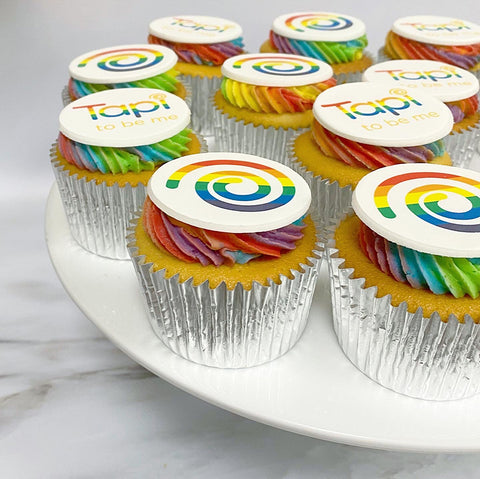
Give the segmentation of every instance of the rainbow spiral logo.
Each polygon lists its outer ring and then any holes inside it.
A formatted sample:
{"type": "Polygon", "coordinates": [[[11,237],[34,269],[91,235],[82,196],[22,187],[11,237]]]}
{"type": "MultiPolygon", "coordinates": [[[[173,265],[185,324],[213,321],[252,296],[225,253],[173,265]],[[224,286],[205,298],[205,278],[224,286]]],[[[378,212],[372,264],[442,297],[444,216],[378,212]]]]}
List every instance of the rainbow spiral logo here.
{"type": "Polygon", "coordinates": [[[124,48],[99,52],[80,61],[77,66],[80,68],[87,66],[92,61],[96,62],[97,67],[103,70],[111,72],[126,72],[138,70],[151,67],[161,62],[164,56],[161,52],[153,49],[145,48],[124,48]]]}
{"type": "Polygon", "coordinates": [[[304,32],[309,30],[322,31],[337,31],[346,29],[352,26],[352,21],[344,17],[337,15],[326,13],[325,14],[319,13],[314,13],[312,14],[305,14],[293,16],[285,20],[285,24],[288,28],[298,32],[304,32]]]}
{"type": "Polygon", "coordinates": [[[211,205],[226,210],[248,212],[266,211],[281,207],[291,201],[295,195],[296,189],[292,180],[283,173],[271,167],[249,161],[229,159],[217,159],[201,161],[184,166],[170,175],[166,183],[166,188],[173,189],[181,188],[181,182],[186,175],[202,168],[208,168],[207,172],[196,180],[194,186],[195,192],[202,200],[211,205]]]}
{"type": "Polygon", "coordinates": [[[395,176],[384,181],[378,185],[374,193],[375,204],[382,216],[390,220],[397,217],[389,201],[389,194],[394,186],[416,179],[439,180],[436,182],[414,187],[405,194],[405,203],[411,213],[420,219],[430,224],[447,230],[470,233],[480,233],[480,182],[469,178],[448,173],[432,172],[414,172],[395,176]]]}
{"type": "Polygon", "coordinates": [[[320,68],[319,64],[304,58],[285,56],[286,57],[278,56],[267,57],[263,56],[255,56],[251,57],[246,57],[236,61],[232,64],[232,68],[240,69],[241,68],[252,68],[255,72],[271,75],[296,76],[316,73],[320,68]]]}

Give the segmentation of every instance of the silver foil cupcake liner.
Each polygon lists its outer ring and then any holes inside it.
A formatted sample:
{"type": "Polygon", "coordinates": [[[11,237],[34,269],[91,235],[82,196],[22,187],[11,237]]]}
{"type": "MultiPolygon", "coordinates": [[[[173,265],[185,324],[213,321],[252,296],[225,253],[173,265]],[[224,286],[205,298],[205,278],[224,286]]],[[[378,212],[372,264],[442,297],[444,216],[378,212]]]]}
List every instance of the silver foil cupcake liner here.
{"type": "MultiPolygon", "coordinates": [[[[50,158],[71,233],[79,245],[88,251],[107,258],[122,260],[129,259],[129,255],[126,247],[126,231],[136,211],[142,208],[146,197],[146,186],[139,182],[135,187],[128,183],[121,187],[116,183],[110,186],[103,182],[98,183],[94,180],[89,181],[85,178],[79,178],[76,174],[70,175],[57,160],[57,146],[55,142],[50,151],[50,158]]],[[[205,141],[201,136],[197,135],[201,145],[201,151],[206,153],[207,149],[205,141]]]]}
{"type": "Polygon", "coordinates": [[[306,325],[320,265],[320,250],[314,250],[308,264],[300,264],[301,271],[292,270],[293,279],[282,276],[280,285],[271,281],[268,287],[254,282],[250,291],[246,289],[239,283],[230,291],[223,282],[213,290],[207,281],[195,287],[192,279],[180,282],[177,274],[169,279],[165,277],[165,270],[153,271],[152,263],[146,263],[145,256],[138,255],[133,225],[128,236],[128,249],[145,298],[152,328],[164,344],[175,353],[188,360],[205,365],[222,368],[239,368],[255,366],[275,359],[286,353],[297,343],[306,325]]]}
{"type": "Polygon", "coordinates": [[[304,178],[311,189],[312,199],[310,210],[310,214],[316,223],[323,242],[331,226],[337,223],[339,217],[347,213],[351,207],[351,204],[353,191],[351,186],[340,186],[338,182],[327,179],[320,176],[315,176],[297,157],[295,151],[295,141],[301,133],[298,133],[289,140],[286,148],[289,160],[287,164],[290,167],[304,178]]]}
{"type": "Polygon", "coordinates": [[[452,132],[451,134],[444,138],[446,151],[448,152],[452,160],[452,164],[457,167],[468,168],[474,157],[479,155],[480,133],[480,126],[478,123],[475,125],[459,132],[452,132]]]}
{"type": "MultiPolygon", "coordinates": [[[[346,83],[357,82],[361,82],[363,73],[366,70],[361,70],[359,71],[346,73],[342,73],[334,74],[334,76],[337,81],[338,85],[346,83]]],[[[372,55],[368,52],[364,52],[364,56],[366,56],[372,59],[372,64],[374,64],[375,60],[372,55]]]]}
{"type": "MultiPolygon", "coordinates": [[[[71,103],[73,101],[70,96],[70,95],[67,84],[62,90],[61,94],[62,102],[64,107],[71,103]]],[[[192,96],[191,88],[190,85],[185,82],[182,82],[186,91],[186,95],[185,99],[184,99],[187,104],[189,108],[191,108],[192,96]]]]}
{"type": "Polygon", "coordinates": [[[343,267],[344,259],[338,257],[338,251],[330,246],[326,252],[331,282],[332,305],[334,329],[341,347],[348,359],[364,374],[381,385],[404,395],[427,400],[450,400],[468,397],[480,392],[480,324],[475,324],[471,317],[466,317],[462,324],[454,314],[444,323],[437,312],[425,318],[420,307],[415,313],[408,312],[406,302],[394,307],[391,303],[391,296],[377,297],[377,287],[364,288],[364,278],[353,279],[353,269],[343,267]]]}
{"type": "Polygon", "coordinates": [[[192,98],[191,104],[192,120],[191,120],[193,129],[205,136],[210,136],[214,135],[214,126],[213,107],[210,99],[215,92],[220,88],[221,81],[221,77],[214,77],[210,78],[197,76],[185,75],[181,75],[181,80],[190,87],[192,98]]]}
{"type": "MultiPolygon", "coordinates": [[[[214,128],[215,140],[215,150],[251,154],[263,157],[277,161],[283,164],[288,164],[288,157],[286,152],[286,148],[289,140],[300,131],[304,133],[307,129],[296,130],[292,128],[287,129],[270,127],[266,128],[262,125],[257,126],[229,116],[214,106],[215,130],[214,128]]],[[[212,105],[214,105],[213,100],[212,96],[212,105]]]]}

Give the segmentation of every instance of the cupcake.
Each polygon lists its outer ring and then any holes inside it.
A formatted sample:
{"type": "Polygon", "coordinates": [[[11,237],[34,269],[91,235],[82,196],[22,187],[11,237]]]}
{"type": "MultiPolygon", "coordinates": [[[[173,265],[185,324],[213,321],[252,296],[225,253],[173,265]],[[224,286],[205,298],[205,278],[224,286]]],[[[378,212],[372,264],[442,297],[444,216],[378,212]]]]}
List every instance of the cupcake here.
{"type": "Polygon", "coordinates": [[[191,97],[183,83],[178,80],[178,71],[174,69],[177,62],[177,56],[172,50],[162,46],[144,44],[118,46],[96,50],[80,55],[71,62],[69,66],[70,80],[62,95],[65,106],[72,101],[87,95],[110,89],[135,87],[140,88],[154,88],[172,93],[189,102],[191,97]]]}
{"type": "Polygon", "coordinates": [[[102,256],[118,259],[128,259],[125,237],[126,228],[132,215],[144,202],[146,195],[146,186],[154,171],[163,164],[181,156],[201,152],[201,139],[189,129],[190,112],[185,102],[177,96],[160,90],[145,88],[124,88],[107,90],[84,97],[69,104],[62,111],[59,118],[60,132],[57,143],[52,146],[51,160],[70,229],[74,239],[85,249],[102,256]]]}
{"type": "Polygon", "coordinates": [[[383,386],[406,395],[429,400],[450,400],[469,396],[480,392],[480,174],[470,170],[439,165],[394,165],[374,171],[361,180],[353,194],[353,208],[356,214],[343,220],[337,228],[334,241],[327,253],[331,278],[334,326],[340,345],[350,361],[366,375],[383,386]]]}
{"type": "Polygon", "coordinates": [[[179,59],[176,69],[182,74],[182,78],[192,87],[192,127],[204,135],[213,135],[212,112],[210,97],[220,87],[221,73],[221,66],[226,59],[244,52],[241,26],[236,23],[222,18],[203,16],[176,16],[156,19],[150,23],[148,42],[152,44],[158,44],[171,48],[178,55],[179,59]]]}
{"type": "Polygon", "coordinates": [[[276,52],[301,55],[318,59],[331,65],[339,84],[359,80],[362,72],[373,63],[372,57],[363,50],[368,44],[365,25],[361,20],[347,15],[328,12],[296,12],[275,17],[269,39],[261,46],[260,51],[264,53],[272,53],[276,52]]]}
{"type": "Polygon", "coordinates": [[[306,178],[312,190],[312,204],[313,214],[323,227],[327,227],[331,219],[346,211],[350,205],[352,192],[360,179],[373,170],[394,164],[407,163],[430,163],[451,164],[450,158],[445,149],[443,139],[452,130],[453,118],[448,106],[436,99],[405,88],[394,88],[390,85],[371,82],[345,84],[331,88],[318,96],[313,108],[314,120],[310,130],[292,139],[288,148],[293,167],[306,178]]]}
{"type": "Polygon", "coordinates": [[[379,61],[391,59],[424,59],[440,61],[471,71],[478,77],[480,69],[480,26],[470,22],[449,17],[427,16],[417,16],[403,17],[396,20],[387,35],[384,48],[379,51],[379,61]]]}
{"type": "Polygon", "coordinates": [[[364,72],[363,80],[388,83],[393,86],[405,87],[415,91],[430,94],[446,104],[453,116],[454,122],[452,132],[445,139],[445,146],[450,155],[455,166],[468,167],[470,162],[476,151],[480,137],[480,119],[478,94],[479,88],[479,81],[473,74],[465,70],[440,62],[425,60],[394,60],[374,65],[364,72]]]}
{"type": "Polygon", "coordinates": [[[304,216],[310,204],[310,191],[304,180],[290,169],[276,162],[251,155],[231,153],[208,153],[177,159],[159,169],[152,177],[148,186],[148,196],[140,219],[131,230],[128,247],[147,302],[152,327],[166,346],[186,359],[210,366],[232,368],[252,366],[275,359],[292,348],[301,335],[306,323],[319,266],[315,226],[310,218],[304,216]]]}
{"type": "Polygon", "coordinates": [[[220,151],[231,151],[249,153],[269,158],[285,163],[287,158],[286,151],[287,140],[296,132],[306,128],[312,123],[312,106],[317,96],[323,91],[335,84],[332,68],[326,63],[313,59],[300,56],[280,54],[246,54],[227,59],[222,67],[223,78],[220,89],[216,93],[213,99],[215,110],[214,116],[216,149],[220,151]]]}

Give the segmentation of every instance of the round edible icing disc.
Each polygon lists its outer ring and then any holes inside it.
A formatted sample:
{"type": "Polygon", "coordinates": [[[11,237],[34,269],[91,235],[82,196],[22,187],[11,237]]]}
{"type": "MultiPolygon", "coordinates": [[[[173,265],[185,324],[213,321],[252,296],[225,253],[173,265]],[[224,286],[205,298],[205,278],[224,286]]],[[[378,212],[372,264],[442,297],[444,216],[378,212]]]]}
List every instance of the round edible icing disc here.
{"type": "Polygon", "coordinates": [[[453,117],[448,107],[439,100],[429,95],[422,94],[415,90],[392,86],[384,83],[362,82],[345,84],[333,87],[321,93],[315,101],[313,108],[314,115],[318,122],[328,130],[340,136],[357,142],[381,146],[403,147],[424,145],[438,140],[449,134],[453,126],[453,117]]]}
{"type": "Polygon", "coordinates": [[[103,84],[110,84],[128,82],[139,80],[162,74],[174,67],[177,62],[177,56],[171,49],[159,45],[141,44],[124,45],[95,50],[76,57],[69,65],[69,74],[75,79],[85,82],[103,84]]]}
{"type": "Polygon", "coordinates": [[[370,173],[360,180],[353,194],[352,206],[360,219],[370,228],[391,242],[425,253],[453,257],[480,257],[480,173],[471,170],[441,165],[421,164],[403,164],[381,168],[370,173]]]}
{"type": "Polygon", "coordinates": [[[479,90],[479,81],[473,74],[463,69],[442,62],[427,60],[393,60],[371,66],[363,74],[363,81],[386,83],[424,93],[430,94],[441,101],[446,102],[456,101],[468,98],[476,94],[479,90]]]}
{"type": "Polygon", "coordinates": [[[163,17],[150,22],[149,29],[150,34],[171,42],[203,44],[226,42],[239,38],[242,34],[242,28],[236,23],[222,18],[206,16],[179,15],[181,16],[163,17]]]}
{"type": "Polygon", "coordinates": [[[260,232],[272,230],[286,226],[300,219],[308,210],[311,199],[310,189],[304,179],[289,168],[277,162],[256,156],[237,153],[225,153],[221,152],[190,155],[168,162],[155,172],[148,184],[148,194],[154,204],[168,215],[190,225],[215,231],[238,233],[260,232]]]}
{"type": "Polygon", "coordinates": [[[259,53],[257,54],[243,54],[227,59],[222,66],[222,74],[226,77],[237,81],[254,85],[265,86],[280,87],[299,86],[317,83],[327,80],[333,76],[333,71],[330,65],[315,59],[296,55],[282,54],[259,53]]]}
{"type": "Polygon", "coordinates": [[[274,20],[272,29],[277,34],[291,39],[307,41],[317,41],[340,42],[352,40],[360,37],[366,33],[365,24],[357,18],[342,14],[329,12],[296,12],[279,16],[274,20]]]}
{"type": "Polygon", "coordinates": [[[171,137],[183,130],[190,122],[190,111],[186,103],[180,98],[172,94],[157,89],[141,88],[122,88],[102,91],[81,98],[71,103],[64,108],[59,116],[60,130],[63,134],[72,140],[89,145],[98,146],[121,147],[130,147],[153,144],[171,137]]]}
{"type": "Polygon", "coordinates": [[[410,16],[397,19],[394,23],[392,29],[396,34],[418,42],[449,46],[460,45],[470,45],[480,43],[480,25],[475,24],[467,21],[450,17],[432,16],[410,16]]]}

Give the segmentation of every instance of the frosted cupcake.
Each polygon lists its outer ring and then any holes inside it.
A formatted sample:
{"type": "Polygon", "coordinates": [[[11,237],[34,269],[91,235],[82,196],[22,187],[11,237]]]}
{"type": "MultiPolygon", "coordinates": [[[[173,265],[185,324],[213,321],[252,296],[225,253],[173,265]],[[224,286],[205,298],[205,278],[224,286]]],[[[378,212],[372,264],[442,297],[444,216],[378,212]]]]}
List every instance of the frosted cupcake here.
{"type": "Polygon", "coordinates": [[[424,59],[440,61],[471,71],[478,77],[480,68],[480,25],[451,17],[444,17],[423,15],[398,18],[387,35],[384,48],[379,51],[379,61],[391,59],[424,59]]]}
{"type": "Polygon", "coordinates": [[[241,26],[236,23],[222,18],[203,16],[190,15],[186,16],[164,17],[150,22],[148,42],[152,44],[159,44],[171,48],[178,55],[179,59],[176,69],[182,74],[182,78],[192,87],[192,127],[204,135],[213,135],[212,116],[210,97],[219,88],[221,77],[221,66],[226,59],[244,52],[241,26]]]}
{"type": "Polygon", "coordinates": [[[190,112],[185,102],[175,95],[158,90],[145,88],[125,88],[108,90],[86,96],[67,105],[60,114],[60,134],[51,151],[51,160],[72,236],[86,250],[109,258],[124,259],[128,257],[125,239],[125,232],[132,215],[144,202],[148,180],[156,169],[172,159],[201,151],[201,139],[188,128],[190,121],[190,112]]]}
{"type": "Polygon", "coordinates": [[[423,165],[397,165],[372,172],[360,181],[353,195],[353,207],[357,215],[343,220],[335,232],[334,249],[329,249],[327,254],[331,273],[334,326],[340,345],[353,364],[369,377],[384,386],[406,395],[431,400],[460,399],[480,392],[480,300],[480,174],[469,170],[445,166],[423,165]]]}
{"type": "Polygon", "coordinates": [[[154,88],[172,93],[189,102],[191,96],[183,83],[178,80],[178,71],[174,69],[177,62],[177,56],[172,50],[162,46],[145,44],[137,44],[133,45],[123,45],[96,50],[80,55],[71,62],[69,66],[70,79],[62,94],[64,105],[83,96],[110,89],[135,87],[140,88],[154,88]]]}
{"type": "Polygon", "coordinates": [[[314,223],[304,216],[310,204],[310,191],[304,180],[290,169],[276,162],[255,156],[231,153],[208,153],[178,159],[160,168],[152,177],[148,186],[148,196],[140,219],[130,235],[129,250],[147,302],[152,327],[167,347],[187,359],[210,366],[234,368],[251,366],[272,360],[288,351],[297,342],[305,326],[316,281],[319,264],[314,223]]]}
{"type": "Polygon", "coordinates": [[[430,94],[446,104],[452,113],[454,121],[453,130],[445,139],[445,146],[450,155],[455,166],[468,167],[479,143],[480,135],[480,119],[478,95],[479,87],[479,81],[473,74],[465,70],[440,62],[425,60],[393,60],[375,65],[366,70],[363,76],[364,81],[371,81],[388,83],[393,86],[406,87],[414,91],[430,94]]]}
{"type": "Polygon", "coordinates": [[[323,91],[335,85],[332,68],[326,63],[313,59],[294,55],[276,54],[246,54],[227,59],[222,67],[223,78],[220,89],[215,94],[213,100],[215,108],[215,130],[216,149],[220,151],[231,151],[249,153],[269,158],[285,163],[287,158],[286,151],[287,140],[296,132],[306,128],[312,123],[312,107],[317,96],[323,91]]]}
{"type": "Polygon", "coordinates": [[[409,89],[393,88],[389,85],[370,82],[346,84],[334,87],[319,95],[313,107],[314,119],[311,129],[290,141],[289,153],[295,169],[305,177],[312,189],[312,212],[323,226],[328,226],[330,220],[349,209],[352,192],[360,179],[373,170],[398,163],[432,163],[451,164],[450,158],[445,149],[443,139],[453,128],[453,116],[447,106],[433,97],[422,95],[409,89]]]}
{"type": "Polygon", "coordinates": [[[261,46],[260,51],[266,53],[278,52],[312,57],[330,64],[339,83],[359,80],[362,72],[373,63],[371,56],[364,51],[368,43],[367,41],[365,24],[361,20],[347,15],[328,12],[296,12],[275,17],[269,39],[261,46]]]}

